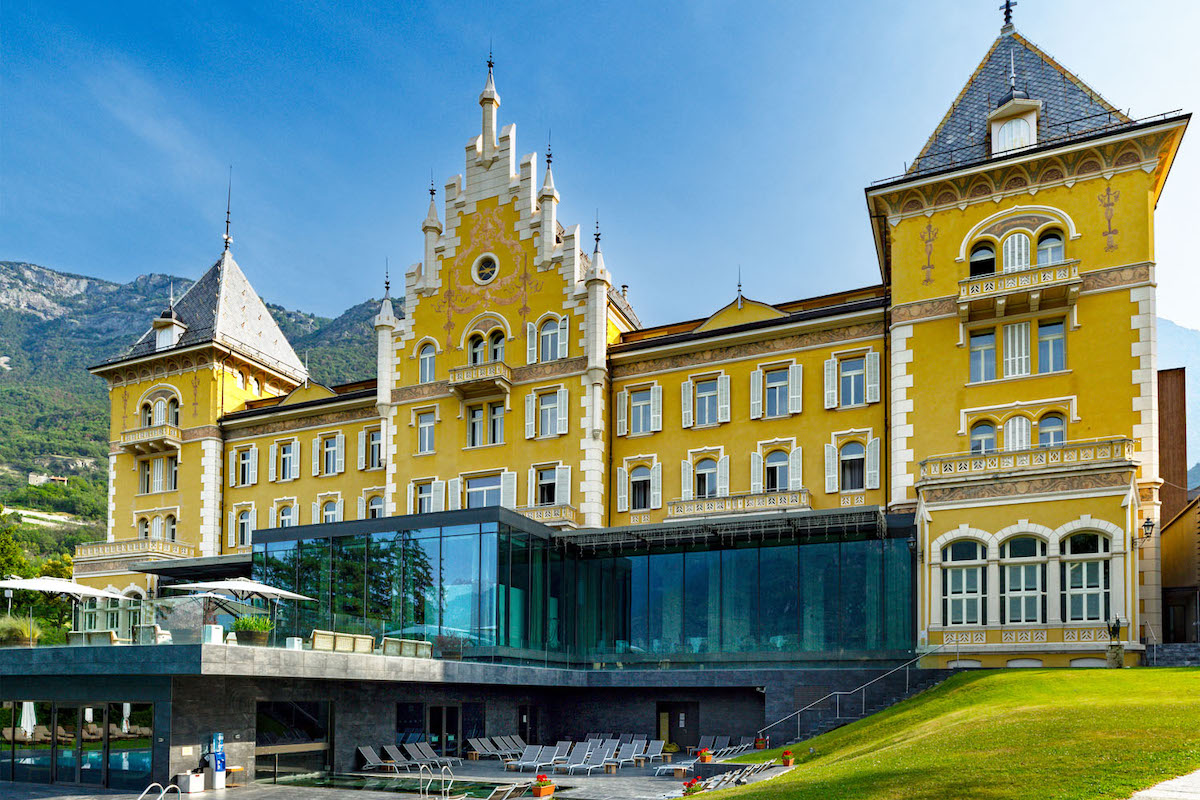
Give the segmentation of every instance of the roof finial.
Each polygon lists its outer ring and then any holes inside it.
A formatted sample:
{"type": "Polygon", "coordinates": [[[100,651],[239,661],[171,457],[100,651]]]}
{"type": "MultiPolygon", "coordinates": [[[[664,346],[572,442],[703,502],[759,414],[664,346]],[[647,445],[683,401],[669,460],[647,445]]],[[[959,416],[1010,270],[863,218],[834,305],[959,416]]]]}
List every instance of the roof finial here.
{"type": "Polygon", "coordinates": [[[552,163],[552,150],[551,146],[552,138],[552,129],[548,129],[546,160],[547,169],[549,169],[552,163]]]}
{"type": "Polygon", "coordinates": [[[385,298],[390,296],[390,268],[388,256],[385,256],[385,298]]]}
{"type": "Polygon", "coordinates": [[[1010,90],[1015,92],[1016,75],[1015,74],[1015,54],[1013,50],[1010,50],[1010,90]]]}
{"type": "Polygon", "coordinates": [[[601,234],[599,220],[599,213],[597,207],[595,218],[595,230],[594,237],[596,245],[596,249],[598,250],[600,246],[601,234]]]}
{"type": "Polygon", "coordinates": [[[1004,23],[1006,27],[1012,25],[1012,8],[1019,3],[1015,0],[1005,0],[1005,4],[998,8],[1004,12],[1004,23]]]}
{"type": "Polygon", "coordinates": [[[742,278],[741,273],[741,266],[739,263],[738,268],[737,299],[739,309],[743,308],[742,278]]]}
{"type": "Polygon", "coordinates": [[[224,250],[228,253],[232,239],[230,232],[231,191],[232,173],[232,164],[229,167],[229,174],[227,186],[227,209],[225,225],[225,232],[223,237],[224,241],[224,250]]]}
{"type": "Polygon", "coordinates": [[[489,37],[489,53],[487,63],[489,74],[491,76],[493,69],[494,65],[493,52],[492,41],[489,37]]]}
{"type": "Polygon", "coordinates": [[[169,304],[168,308],[173,309],[175,301],[173,290],[173,278],[169,285],[169,304]]]}
{"type": "Polygon", "coordinates": [[[435,186],[433,169],[431,167],[431,175],[429,193],[432,201],[436,194],[436,190],[435,186]]]}

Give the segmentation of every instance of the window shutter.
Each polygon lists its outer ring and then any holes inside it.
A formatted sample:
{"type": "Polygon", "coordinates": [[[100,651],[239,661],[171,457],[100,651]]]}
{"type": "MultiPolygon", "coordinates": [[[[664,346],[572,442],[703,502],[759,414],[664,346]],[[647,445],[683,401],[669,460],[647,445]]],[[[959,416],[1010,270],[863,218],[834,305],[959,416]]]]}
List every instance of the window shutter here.
{"type": "Polygon", "coordinates": [[[838,404],[838,387],[837,382],[838,362],[836,358],[829,358],[824,363],[824,408],[829,409],[836,408],[838,404]]]}
{"type": "Polygon", "coordinates": [[[656,432],[662,430],[662,408],[663,404],[662,387],[656,384],[651,389],[651,430],[656,432]]]}
{"type": "Polygon", "coordinates": [[[788,369],[788,410],[790,414],[802,413],[803,387],[803,365],[799,364],[791,364],[788,369]]]}
{"type": "Polygon", "coordinates": [[[1028,268],[1030,261],[1030,239],[1026,234],[1017,233],[1010,236],[1004,241],[1003,250],[1003,272],[1010,272],[1028,268]]]}
{"type": "Polygon", "coordinates": [[[258,460],[258,450],[257,445],[251,445],[250,449],[249,474],[250,484],[254,486],[257,482],[258,460]]]}
{"type": "Polygon", "coordinates": [[[344,503],[343,499],[339,497],[336,503],[336,521],[340,522],[344,520],[344,503]]]}
{"type": "Polygon", "coordinates": [[[316,524],[322,521],[320,516],[319,505],[315,500],[311,505],[311,524],[316,524]]]}
{"type": "Polygon", "coordinates": [[[527,491],[527,506],[532,507],[537,504],[537,489],[536,485],[537,479],[537,471],[535,467],[528,468],[527,491]]]}
{"type": "Polygon", "coordinates": [[[685,380],[681,385],[681,403],[682,427],[687,428],[691,428],[693,424],[693,384],[691,380],[685,380]]]}
{"type": "Polygon", "coordinates": [[[517,475],[514,471],[506,470],[501,474],[501,506],[512,509],[516,508],[517,475]]]}
{"type": "Polygon", "coordinates": [[[625,436],[627,433],[628,393],[624,391],[619,391],[616,396],[616,404],[617,436],[625,436]]]}
{"type": "Polygon", "coordinates": [[[236,449],[230,451],[229,456],[229,487],[236,487],[238,475],[237,462],[238,454],[236,449]]]}
{"type": "Polygon", "coordinates": [[[880,439],[876,437],[869,440],[866,450],[865,479],[865,489],[878,489],[880,486],[880,439]]]}
{"type": "Polygon", "coordinates": [[[291,463],[291,473],[290,478],[294,480],[299,478],[300,474],[300,465],[301,451],[300,440],[297,438],[293,440],[293,457],[291,463]]]}
{"type": "Polygon", "coordinates": [[[692,464],[688,459],[681,461],[681,499],[684,501],[689,501],[693,499],[693,493],[694,489],[693,485],[692,464]]]}
{"type": "Polygon", "coordinates": [[[312,439],[312,475],[315,477],[321,474],[320,470],[321,466],[320,459],[321,441],[319,436],[312,439]]]}
{"type": "Polygon", "coordinates": [[[662,507],[662,465],[656,462],[651,469],[651,509],[659,509],[662,507]]]}
{"type": "Polygon", "coordinates": [[[730,400],[730,377],[727,375],[721,375],[718,379],[718,422],[722,423],[729,422],[731,417],[730,400]]]}
{"type": "Polygon", "coordinates": [[[407,509],[406,513],[409,515],[413,515],[415,508],[415,493],[416,489],[414,483],[410,481],[407,486],[407,509]]]}
{"type": "Polygon", "coordinates": [[[839,460],[837,447],[832,444],[824,444],[825,454],[825,489],[826,493],[836,493],[838,490],[838,470],[839,460]]]}
{"type": "Polygon", "coordinates": [[[536,405],[537,399],[535,393],[531,392],[525,397],[525,439],[531,439],[536,437],[536,405]]]}
{"type": "Polygon", "coordinates": [[[559,330],[557,359],[566,359],[568,355],[569,317],[564,315],[559,321],[559,330]]]}
{"type": "Polygon", "coordinates": [[[447,497],[447,510],[460,510],[462,506],[461,478],[454,478],[447,481],[445,489],[447,497]]]}
{"type": "Polygon", "coordinates": [[[527,345],[527,364],[533,364],[537,362],[537,351],[538,341],[536,328],[533,323],[527,323],[526,331],[527,345]]]}
{"type": "Polygon", "coordinates": [[[1004,450],[1011,451],[1030,448],[1031,430],[1031,421],[1026,417],[1017,415],[1004,422],[1004,450]]]}
{"type": "Polygon", "coordinates": [[[446,482],[441,480],[436,480],[432,482],[431,495],[431,510],[435,512],[440,512],[445,510],[446,493],[446,482]]]}
{"type": "Polygon", "coordinates": [[[236,523],[236,514],[234,511],[230,511],[228,517],[229,521],[227,533],[227,547],[231,549],[236,547],[237,536],[236,523]]]}
{"type": "Polygon", "coordinates": [[[358,519],[366,519],[366,500],[364,497],[360,496],[357,501],[358,507],[358,519]]]}
{"type": "Polygon", "coordinates": [[[802,448],[796,445],[791,451],[789,455],[788,470],[788,489],[791,491],[797,491],[803,488],[803,465],[802,448]]]}
{"type": "Polygon", "coordinates": [[[865,402],[870,403],[880,402],[880,354],[875,351],[871,351],[866,354],[865,365],[865,402]]]}
{"type": "Polygon", "coordinates": [[[569,397],[567,388],[561,388],[557,390],[557,433],[561,435],[568,433],[568,413],[569,397]]]}
{"type": "Polygon", "coordinates": [[[1026,322],[1004,325],[1004,377],[1024,375],[1030,374],[1030,322],[1026,322]]]}
{"type": "Polygon", "coordinates": [[[562,505],[571,505],[571,468],[568,464],[556,467],[555,481],[555,499],[557,504],[562,505]]]}
{"type": "Polygon", "coordinates": [[[628,511],[628,496],[629,486],[628,471],[621,466],[616,469],[616,510],[622,513],[628,511]]]}
{"type": "Polygon", "coordinates": [[[336,436],[336,471],[339,475],[345,471],[345,438],[344,434],[339,432],[336,436]]]}
{"type": "Polygon", "coordinates": [[[358,431],[358,468],[360,471],[365,469],[366,465],[366,430],[358,431]]]}
{"type": "Polygon", "coordinates": [[[750,454],[751,464],[751,476],[750,480],[751,490],[751,494],[761,494],[763,491],[763,456],[758,452],[753,452],[750,454]]]}
{"type": "Polygon", "coordinates": [[[163,489],[163,458],[157,458],[153,460],[153,469],[152,492],[161,492],[163,489]]]}
{"type": "Polygon", "coordinates": [[[723,456],[718,460],[717,479],[717,497],[727,497],[729,494],[729,456],[723,456]]]}
{"type": "Polygon", "coordinates": [[[275,528],[276,526],[277,512],[276,508],[273,504],[269,509],[269,528],[275,528]]]}
{"type": "Polygon", "coordinates": [[[274,483],[277,478],[276,470],[278,451],[277,444],[273,443],[269,446],[268,453],[268,481],[274,483]]]}
{"type": "Polygon", "coordinates": [[[760,419],[763,413],[762,408],[763,374],[761,370],[756,369],[751,373],[750,394],[750,419],[760,419]]]}

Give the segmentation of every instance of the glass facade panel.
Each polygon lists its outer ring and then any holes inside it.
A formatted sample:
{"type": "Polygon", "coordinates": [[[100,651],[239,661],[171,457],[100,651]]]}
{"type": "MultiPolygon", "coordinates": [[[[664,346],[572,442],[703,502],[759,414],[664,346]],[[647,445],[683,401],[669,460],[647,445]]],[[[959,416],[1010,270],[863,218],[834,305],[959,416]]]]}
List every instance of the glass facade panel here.
{"type": "Polygon", "coordinates": [[[355,633],[365,633],[365,622],[364,618],[366,583],[366,551],[367,537],[363,535],[337,537],[332,540],[333,589],[333,630],[355,633]]]}
{"type": "Polygon", "coordinates": [[[759,578],[758,582],[760,606],[759,613],[758,645],[760,649],[775,652],[796,650],[798,644],[798,636],[797,547],[792,545],[759,548],[759,578]]]}
{"type": "Polygon", "coordinates": [[[81,708],[82,734],[79,778],[81,783],[93,785],[102,785],[104,778],[104,732],[106,728],[105,715],[106,709],[103,704],[89,706],[81,708]]]}
{"type": "Polygon", "coordinates": [[[14,704],[10,701],[0,702],[0,731],[4,731],[4,735],[0,737],[0,781],[12,780],[13,759],[13,742],[17,719],[17,713],[14,709],[14,704]]]}
{"type": "Polygon", "coordinates": [[[78,708],[70,706],[58,706],[55,735],[57,750],[55,765],[55,781],[75,783],[77,779],[78,757],[78,744],[80,717],[78,708]]]}
{"type": "Polygon", "coordinates": [[[757,625],[759,598],[759,581],[753,579],[759,576],[759,547],[714,551],[721,559],[721,591],[717,594],[721,604],[721,650],[725,652],[752,652],[758,650],[757,625]]]}
{"type": "Polygon", "coordinates": [[[51,765],[52,743],[49,727],[52,723],[52,704],[48,702],[28,701],[18,701],[16,706],[17,730],[13,733],[16,739],[13,766],[13,779],[20,782],[49,783],[51,779],[51,765]]]}
{"type": "Polygon", "coordinates": [[[445,654],[456,653],[460,655],[464,649],[478,643],[476,634],[480,626],[480,540],[477,525],[445,529],[442,544],[442,585],[443,613],[441,623],[441,637],[438,641],[439,649],[445,654]]]}
{"type": "Polygon", "coordinates": [[[838,644],[840,587],[837,542],[804,545],[800,548],[798,590],[800,609],[800,649],[804,651],[836,651],[838,644]]]}
{"type": "Polygon", "coordinates": [[[652,554],[648,558],[650,572],[648,586],[649,604],[648,629],[651,653],[680,653],[683,640],[683,553],[652,554]]]}
{"type": "Polygon", "coordinates": [[[110,703],[108,709],[109,744],[108,767],[108,787],[140,790],[150,782],[152,773],[153,705],[145,703],[110,703]]]}

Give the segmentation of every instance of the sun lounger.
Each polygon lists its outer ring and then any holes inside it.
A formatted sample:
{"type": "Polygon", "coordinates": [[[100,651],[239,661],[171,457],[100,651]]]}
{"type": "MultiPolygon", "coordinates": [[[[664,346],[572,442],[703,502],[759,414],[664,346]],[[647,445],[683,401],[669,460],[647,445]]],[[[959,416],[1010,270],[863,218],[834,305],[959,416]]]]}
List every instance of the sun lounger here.
{"type": "Polygon", "coordinates": [[[442,764],[450,766],[457,764],[461,765],[462,761],[461,758],[450,756],[440,756],[435,753],[427,742],[419,742],[414,745],[424,757],[434,763],[442,764]]]}
{"type": "Polygon", "coordinates": [[[553,766],[553,760],[555,747],[549,746],[540,747],[534,746],[531,749],[535,751],[532,757],[527,759],[524,758],[515,763],[519,771],[523,771],[527,767],[535,771],[545,767],[549,768],[553,766]]]}
{"type": "Polygon", "coordinates": [[[713,755],[714,759],[723,755],[729,746],[730,738],[729,736],[717,736],[710,748],[713,755]]]}
{"type": "Polygon", "coordinates": [[[571,750],[572,742],[568,740],[562,740],[557,742],[552,760],[555,765],[566,761],[571,750]]]}
{"type": "Polygon", "coordinates": [[[625,763],[633,764],[638,746],[631,741],[621,745],[619,751],[613,756],[607,759],[605,763],[614,763],[619,767],[625,763]]]}
{"type": "Polygon", "coordinates": [[[699,750],[706,749],[706,748],[712,751],[712,747],[715,736],[701,736],[698,746],[688,748],[688,753],[691,754],[699,750]]]}
{"type": "Polygon", "coordinates": [[[506,761],[506,769],[521,769],[522,764],[528,763],[537,757],[540,753],[540,747],[536,746],[526,746],[519,757],[506,761]]]}
{"type": "Polygon", "coordinates": [[[499,785],[494,787],[492,791],[484,800],[508,800],[518,788],[519,784],[512,784],[508,785],[499,785]]]}
{"type": "Polygon", "coordinates": [[[620,735],[619,739],[619,743],[623,745],[633,740],[633,733],[625,733],[620,735]]]}
{"type": "Polygon", "coordinates": [[[682,769],[686,772],[690,771],[698,761],[698,757],[688,761],[682,761],[668,764],[666,763],[656,767],[654,772],[655,776],[678,769],[682,769]]]}
{"type": "Polygon", "coordinates": [[[589,749],[585,743],[578,743],[571,752],[565,762],[557,764],[555,768],[555,772],[564,772],[569,773],[572,767],[580,766],[587,760],[589,753],[589,749]]]}
{"type": "Polygon", "coordinates": [[[522,754],[526,745],[516,743],[513,736],[502,736],[492,739],[499,745],[498,749],[502,749],[508,758],[515,758],[522,754]]]}
{"type": "Polygon", "coordinates": [[[382,747],[384,760],[394,764],[399,768],[409,771],[418,765],[413,762],[409,759],[405,758],[396,745],[386,745],[382,747]]]}
{"type": "Polygon", "coordinates": [[[662,740],[652,740],[642,755],[648,762],[652,762],[656,759],[663,760],[663,749],[666,743],[662,740]]]}
{"type": "Polygon", "coordinates": [[[590,751],[585,762],[571,766],[568,772],[573,774],[575,770],[581,770],[590,775],[591,771],[595,769],[603,770],[606,762],[612,755],[613,751],[606,746],[590,751]]]}
{"type": "Polygon", "coordinates": [[[399,773],[399,766],[386,762],[381,759],[372,747],[360,746],[357,749],[358,756],[363,760],[363,771],[379,771],[399,773]]]}

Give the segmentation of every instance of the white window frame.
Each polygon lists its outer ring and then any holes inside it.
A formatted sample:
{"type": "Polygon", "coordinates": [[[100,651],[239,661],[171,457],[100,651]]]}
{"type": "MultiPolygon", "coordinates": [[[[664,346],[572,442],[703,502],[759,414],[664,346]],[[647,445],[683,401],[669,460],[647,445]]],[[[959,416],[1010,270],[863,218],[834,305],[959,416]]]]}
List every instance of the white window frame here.
{"type": "Polygon", "coordinates": [[[1066,320],[1061,318],[1038,320],[1038,374],[1046,374],[1066,370],[1065,357],[1066,320]],[[1059,329],[1056,333],[1042,333],[1050,325],[1057,325],[1059,329]]]}
{"type": "Polygon", "coordinates": [[[431,410],[416,413],[416,423],[418,435],[417,454],[426,454],[435,452],[436,438],[435,430],[436,422],[436,413],[431,410]]]}
{"type": "Polygon", "coordinates": [[[553,319],[546,319],[538,326],[538,348],[541,362],[547,362],[559,359],[561,326],[559,320],[553,319]]]}
{"type": "Polygon", "coordinates": [[[654,386],[643,386],[631,389],[628,394],[630,403],[629,420],[629,435],[641,435],[653,432],[654,386]]]}
{"type": "Polygon", "coordinates": [[[436,347],[431,343],[426,343],[419,348],[418,353],[418,383],[425,384],[433,382],[436,376],[436,347]]]}
{"type": "Polygon", "coordinates": [[[996,346],[997,340],[995,328],[973,330],[968,333],[969,370],[967,379],[971,383],[981,383],[994,380],[996,376],[996,346]],[[986,346],[976,344],[977,340],[982,341],[984,336],[990,336],[990,343],[986,346]],[[977,358],[979,366],[977,372],[976,365],[977,358]]]}
{"type": "Polygon", "coordinates": [[[953,541],[943,547],[942,562],[942,597],[937,600],[943,603],[943,624],[948,627],[979,626],[985,624],[987,610],[986,605],[987,596],[986,575],[987,568],[986,548],[974,540],[967,540],[976,546],[976,559],[953,561],[948,558],[953,541]],[[961,619],[955,621],[955,608],[961,609],[961,619]],[[969,588],[970,579],[973,575],[975,583],[974,589],[969,588]]]}
{"type": "Polygon", "coordinates": [[[861,406],[866,404],[867,360],[865,354],[845,357],[838,360],[838,385],[839,407],[844,408],[861,406]],[[850,371],[846,366],[857,362],[861,364],[860,368],[850,371]],[[847,397],[847,378],[849,380],[850,398],[847,397]],[[855,389],[859,393],[856,397],[855,389]]]}
{"type": "Polygon", "coordinates": [[[1088,531],[1097,536],[1100,544],[1100,553],[1071,553],[1073,536],[1063,540],[1062,567],[1063,572],[1062,589],[1064,597],[1063,622],[1106,622],[1105,606],[1110,604],[1112,541],[1100,532],[1088,531]],[[1094,617],[1087,612],[1088,597],[1096,597],[1097,612],[1094,617]],[[1072,606],[1074,598],[1079,598],[1082,614],[1076,615],[1073,611],[1072,606]],[[1075,573],[1082,575],[1082,585],[1078,587],[1072,585],[1075,573]],[[1095,585],[1090,585],[1089,574],[1095,572],[1095,585]]]}
{"type": "Polygon", "coordinates": [[[1003,373],[1005,378],[1027,376],[1031,374],[1030,329],[1031,325],[1029,321],[1025,321],[1003,325],[1003,362],[1004,368],[1003,373]]]}
{"type": "Polygon", "coordinates": [[[1030,238],[1028,234],[1019,231],[1011,234],[1005,238],[1002,244],[1002,272],[1006,273],[1027,270],[1030,266],[1030,238]]]}
{"type": "Polygon", "coordinates": [[[693,496],[695,500],[718,498],[718,484],[720,459],[716,456],[711,454],[704,454],[696,458],[693,468],[694,483],[693,496]],[[701,471],[701,465],[707,462],[712,462],[711,477],[708,469],[701,471]],[[701,493],[701,482],[702,474],[705,478],[704,493],[701,493]]]}
{"type": "Polygon", "coordinates": [[[383,450],[383,433],[382,428],[377,427],[366,430],[367,443],[366,452],[366,469],[380,469],[384,467],[383,450]]]}
{"type": "Polygon", "coordinates": [[[477,508],[501,506],[503,487],[503,477],[501,473],[491,473],[493,474],[467,476],[463,480],[464,495],[462,508],[477,508]],[[496,502],[473,506],[471,504],[472,496],[482,494],[486,501],[493,490],[495,494],[496,502]],[[484,487],[472,486],[473,482],[493,479],[497,480],[495,486],[488,486],[484,487]]]}
{"type": "MultiPolygon", "coordinates": [[[[1019,558],[1003,557],[1000,565],[1003,581],[1002,604],[1005,624],[1043,624],[1042,611],[1045,590],[1043,576],[1046,560],[1040,556],[1019,558]],[[1025,578],[1029,575],[1031,570],[1034,577],[1034,589],[1027,588],[1025,578]],[[1013,577],[1015,573],[1021,577],[1021,589],[1013,589],[1013,577]],[[1028,600],[1033,600],[1033,617],[1029,619],[1028,608],[1028,600]],[[1014,601],[1018,606],[1020,613],[1014,617],[1013,610],[1014,601]]],[[[1038,541],[1039,552],[1042,545],[1039,539],[1034,541],[1038,541]]]]}
{"type": "Polygon", "coordinates": [[[712,376],[697,379],[693,381],[695,388],[695,419],[694,428],[719,424],[720,398],[720,376],[712,376]],[[701,388],[711,386],[711,391],[701,388]]]}

